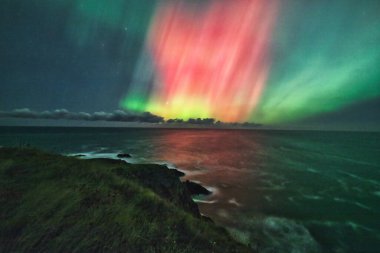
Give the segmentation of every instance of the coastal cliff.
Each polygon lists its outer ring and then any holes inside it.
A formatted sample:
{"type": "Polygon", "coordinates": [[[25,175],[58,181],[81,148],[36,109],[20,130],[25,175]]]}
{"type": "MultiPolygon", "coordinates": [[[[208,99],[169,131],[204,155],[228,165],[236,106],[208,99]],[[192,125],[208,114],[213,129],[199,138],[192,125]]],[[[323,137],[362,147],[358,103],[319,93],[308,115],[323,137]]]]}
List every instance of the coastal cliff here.
{"type": "Polygon", "coordinates": [[[15,148],[0,148],[0,252],[166,252],[251,252],[247,247],[233,240],[223,228],[217,226],[208,218],[201,215],[197,206],[191,198],[191,193],[186,185],[179,180],[179,173],[162,165],[150,164],[130,164],[121,160],[103,159],[94,159],[86,160],[47,153],[33,149],[15,148]]]}

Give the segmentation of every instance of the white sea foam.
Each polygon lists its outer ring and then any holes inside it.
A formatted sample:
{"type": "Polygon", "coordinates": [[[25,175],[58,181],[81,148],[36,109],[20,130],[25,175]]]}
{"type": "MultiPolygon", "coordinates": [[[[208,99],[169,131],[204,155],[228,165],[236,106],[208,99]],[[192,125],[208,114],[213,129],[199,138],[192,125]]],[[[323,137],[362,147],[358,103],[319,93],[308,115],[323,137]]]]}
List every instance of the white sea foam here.
{"type": "Polygon", "coordinates": [[[323,198],[321,196],[315,195],[303,195],[304,198],[314,200],[320,200],[323,198]]]}
{"type": "Polygon", "coordinates": [[[354,205],[363,209],[370,210],[372,210],[372,208],[368,206],[356,201],[352,201],[340,198],[335,197],[335,198],[332,199],[337,202],[345,203],[349,204],[354,205]]]}
{"type": "Polygon", "coordinates": [[[355,174],[340,170],[339,171],[340,173],[355,179],[358,180],[368,183],[378,186],[380,186],[380,183],[376,180],[363,177],[359,176],[355,174]]]}
{"type": "Polygon", "coordinates": [[[227,210],[223,209],[219,209],[218,211],[217,209],[217,215],[223,218],[229,218],[230,216],[230,215],[227,210]]]}
{"type": "MultiPolygon", "coordinates": [[[[123,160],[129,163],[141,163],[143,159],[129,158],[118,158],[117,155],[124,152],[121,151],[117,152],[113,152],[101,153],[94,151],[90,151],[92,152],[70,153],[65,155],[68,156],[78,156],[78,158],[83,159],[105,158],[123,160]]],[[[185,179],[186,181],[186,176],[192,176],[202,174],[205,172],[183,170],[179,168],[174,164],[169,162],[163,161],[160,161],[156,162],[151,162],[157,164],[164,165],[169,169],[175,169],[181,172],[185,173],[184,181],[185,179]]],[[[209,191],[210,191],[212,195],[217,195],[220,193],[219,192],[218,188],[211,186],[207,186],[203,185],[201,181],[192,180],[192,181],[201,185],[209,191]]],[[[217,201],[215,200],[211,201],[205,200],[194,199],[194,201],[204,203],[214,203],[217,201]]]]}
{"type": "Polygon", "coordinates": [[[320,246],[312,236],[306,227],[299,223],[289,219],[276,217],[256,217],[253,219],[246,217],[244,220],[244,225],[238,228],[228,228],[232,236],[236,239],[246,244],[250,244],[255,251],[262,253],[317,253],[321,252],[320,246]]]}
{"type": "Polygon", "coordinates": [[[309,167],[309,168],[306,169],[306,171],[313,173],[320,173],[320,172],[314,169],[309,167]]]}
{"type": "Polygon", "coordinates": [[[217,187],[204,185],[200,182],[199,184],[200,184],[205,188],[212,193],[211,196],[219,195],[220,193],[219,189],[217,187]]]}
{"type": "Polygon", "coordinates": [[[194,202],[199,203],[209,204],[213,204],[219,202],[216,200],[204,200],[202,199],[192,198],[194,202]]]}
{"type": "Polygon", "coordinates": [[[241,206],[241,203],[240,203],[234,198],[231,199],[230,200],[229,198],[228,203],[235,205],[239,207],[241,206]]]}
{"type": "Polygon", "coordinates": [[[354,230],[363,230],[368,232],[377,233],[374,229],[364,226],[353,221],[346,221],[342,222],[327,220],[323,221],[317,220],[309,220],[308,223],[320,225],[325,226],[330,228],[328,229],[333,229],[336,227],[340,227],[344,226],[352,228],[354,230]]]}
{"type": "Polygon", "coordinates": [[[163,161],[159,161],[157,162],[153,162],[156,164],[163,165],[170,169],[174,169],[178,170],[180,169],[176,167],[173,163],[163,161]]]}
{"type": "Polygon", "coordinates": [[[79,153],[75,153],[65,154],[68,156],[78,156],[78,158],[85,159],[102,158],[106,158],[117,159],[117,153],[106,153],[88,152],[81,152],[79,153]]]}
{"type": "Polygon", "coordinates": [[[315,252],[319,252],[319,246],[315,240],[310,234],[306,228],[300,224],[288,219],[282,218],[273,217],[269,217],[263,220],[263,233],[267,239],[269,243],[266,249],[261,252],[303,252],[308,253],[315,252]]]}
{"type": "Polygon", "coordinates": [[[70,153],[64,155],[69,156],[78,156],[78,158],[83,159],[87,159],[104,158],[115,159],[119,160],[123,160],[129,163],[137,163],[141,162],[140,159],[134,158],[135,157],[123,158],[125,157],[121,158],[117,157],[117,155],[123,153],[122,151],[114,152],[106,152],[90,151],[90,152],[70,153]]]}

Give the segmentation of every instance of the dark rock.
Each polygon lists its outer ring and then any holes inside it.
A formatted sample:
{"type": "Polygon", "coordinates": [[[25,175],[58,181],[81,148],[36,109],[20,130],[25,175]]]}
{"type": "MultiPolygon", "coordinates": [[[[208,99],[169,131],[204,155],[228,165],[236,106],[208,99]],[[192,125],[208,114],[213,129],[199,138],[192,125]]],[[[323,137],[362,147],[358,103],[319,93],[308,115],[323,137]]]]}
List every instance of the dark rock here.
{"type": "Polygon", "coordinates": [[[203,195],[207,195],[211,194],[211,192],[202,186],[198,184],[187,180],[188,181],[184,182],[185,185],[189,191],[191,195],[198,195],[202,194],[203,195]]]}
{"type": "Polygon", "coordinates": [[[169,201],[179,207],[189,212],[195,216],[200,218],[200,213],[198,207],[194,201],[192,200],[190,192],[178,178],[178,172],[172,169],[168,169],[166,165],[152,164],[128,164],[128,167],[125,169],[121,168],[117,168],[113,171],[120,176],[128,178],[129,180],[133,180],[144,186],[149,188],[161,197],[169,201]]]}
{"type": "Polygon", "coordinates": [[[174,173],[177,177],[181,177],[185,176],[185,173],[182,172],[178,170],[174,169],[169,169],[174,172],[174,173]]]}
{"type": "Polygon", "coordinates": [[[84,157],[87,155],[81,154],[76,154],[78,155],[73,155],[73,157],[80,158],[80,157],[84,157]]]}
{"type": "Polygon", "coordinates": [[[118,154],[117,157],[120,158],[131,158],[131,155],[127,153],[120,153],[122,154],[118,154]]]}

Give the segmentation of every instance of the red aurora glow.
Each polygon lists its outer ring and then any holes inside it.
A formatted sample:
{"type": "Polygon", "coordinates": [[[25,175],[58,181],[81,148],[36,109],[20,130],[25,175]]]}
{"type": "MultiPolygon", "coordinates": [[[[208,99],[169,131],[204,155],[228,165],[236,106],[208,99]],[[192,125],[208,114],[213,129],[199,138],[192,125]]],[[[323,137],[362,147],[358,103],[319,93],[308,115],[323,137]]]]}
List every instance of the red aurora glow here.
{"type": "Polygon", "coordinates": [[[246,121],[258,102],[268,76],[269,64],[268,54],[269,44],[277,9],[276,2],[269,0],[216,0],[206,6],[200,7],[177,2],[164,5],[159,8],[154,18],[150,31],[148,44],[152,53],[157,73],[155,90],[150,101],[150,111],[169,118],[211,117],[224,121],[246,121]]]}

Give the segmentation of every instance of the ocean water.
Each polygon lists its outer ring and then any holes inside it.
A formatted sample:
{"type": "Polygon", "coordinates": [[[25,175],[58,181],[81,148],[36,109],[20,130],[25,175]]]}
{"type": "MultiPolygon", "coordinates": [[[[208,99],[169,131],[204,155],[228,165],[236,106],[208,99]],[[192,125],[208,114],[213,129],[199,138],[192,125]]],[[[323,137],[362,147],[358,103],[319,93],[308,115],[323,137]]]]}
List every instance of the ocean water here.
{"type": "Polygon", "coordinates": [[[171,168],[176,168],[186,173],[184,180],[188,179],[202,184],[213,192],[210,196],[195,196],[201,212],[228,229],[233,236],[264,252],[299,253],[327,252],[336,253],[380,252],[380,133],[348,132],[288,131],[249,130],[198,130],[174,129],[85,128],[19,128],[1,127],[0,132],[0,146],[12,146],[29,145],[68,155],[85,154],[85,158],[98,157],[114,157],[121,152],[131,153],[132,157],[126,161],[144,163],[152,162],[166,164],[171,168]]]}

